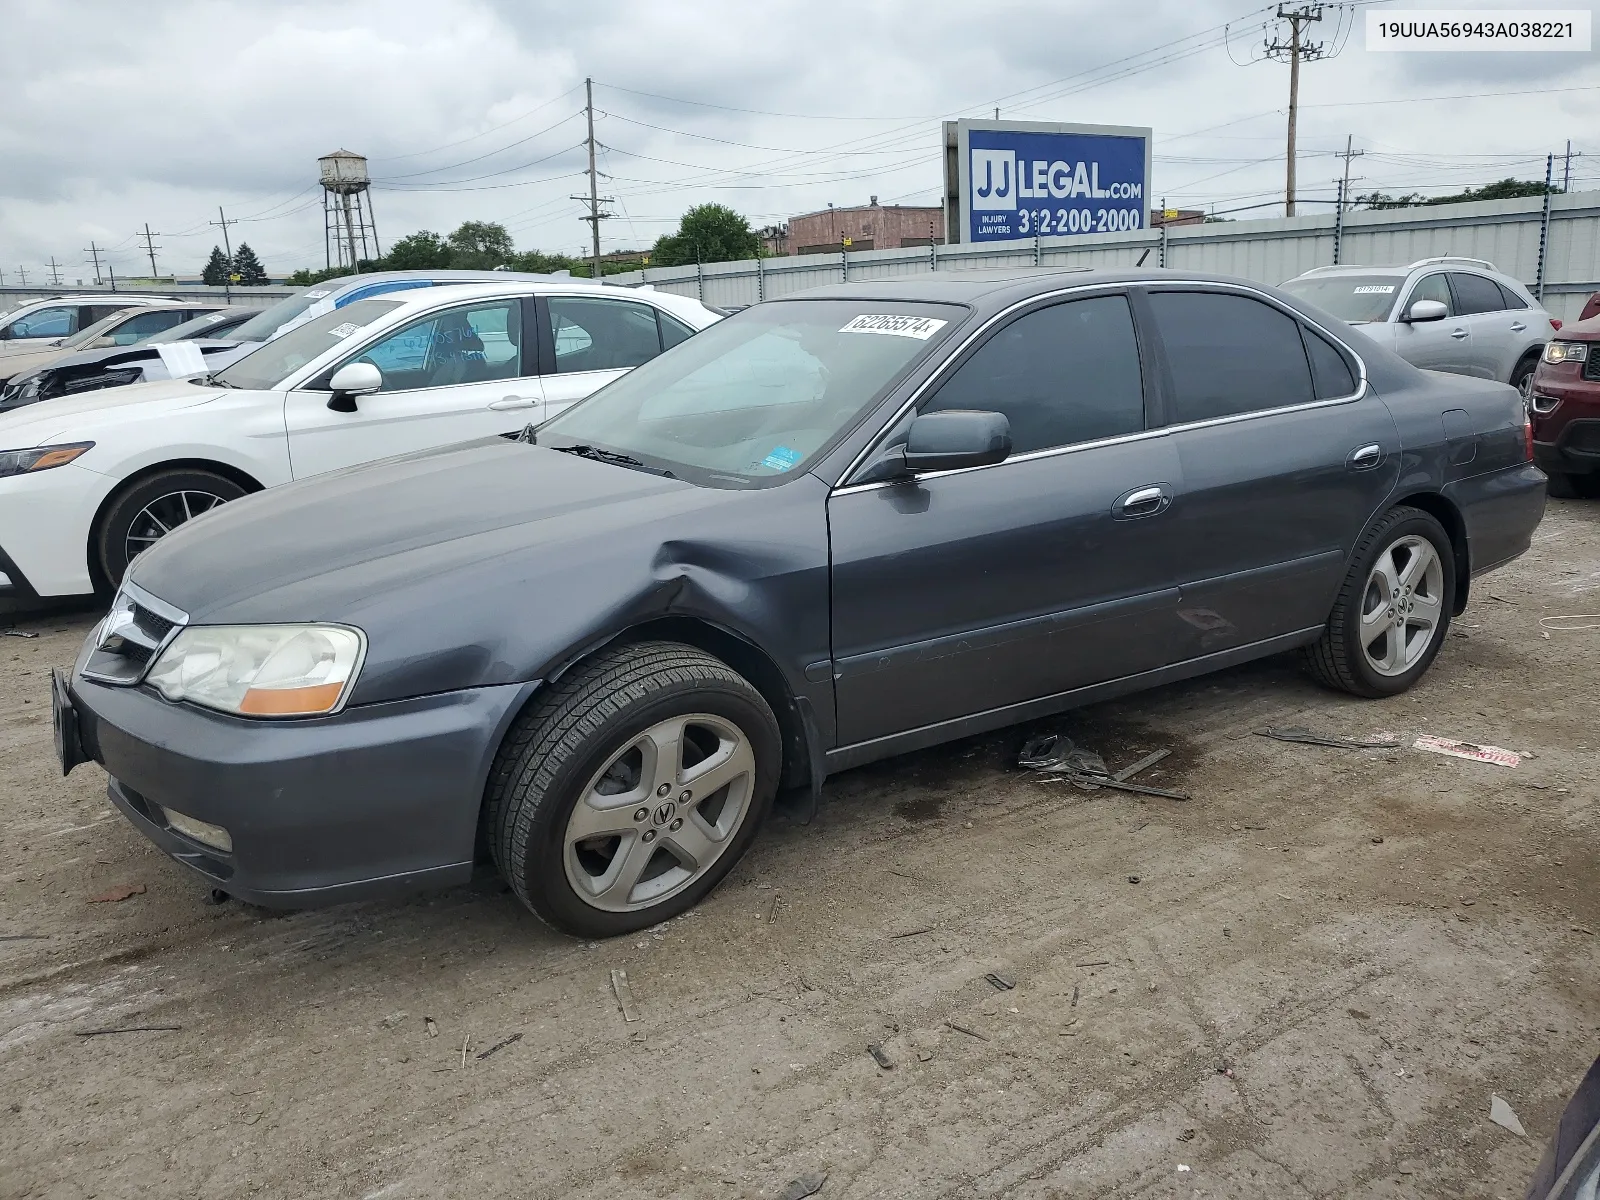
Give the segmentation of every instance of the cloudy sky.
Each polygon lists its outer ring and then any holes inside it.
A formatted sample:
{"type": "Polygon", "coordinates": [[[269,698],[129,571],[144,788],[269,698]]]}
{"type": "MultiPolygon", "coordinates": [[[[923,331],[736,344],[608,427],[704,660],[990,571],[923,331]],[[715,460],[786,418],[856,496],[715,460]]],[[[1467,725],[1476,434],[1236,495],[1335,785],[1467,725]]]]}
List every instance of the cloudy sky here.
{"type": "MultiPolygon", "coordinates": [[[[980,4],[927,0],[593,0],[163,0],[0,0],[0,273],[39,279],[55,256],[65,281],[92,277],[86,247],[106,246],[119,275],[149,269],[136,233],[150,223],[162,273],[197,271],[215,240],[219,204],[274,274],[324,261],[317,155],[342,146],[370,157],[378,231],[384,242],[421,228],[446,232],[467,218],[505,222],[520,248],[578,252],[588,235],[571,194],[584,189],[583,78],[594,77],[602,193],[617,199],[603,233],[607,250],[649,245],[692,203],[721,200],[762,225],[833,203],[937,203],[940,192],[939,119],[966,115],[1153,126],[1156,198],[1242,217],[1280,215],[1288,67],[1260,58],[1272,11],[1238,0],[987,0],[980,4]]],[[[1302,211],[1327,211],[1347,134],[1354,136],[1356,189],[1437,194],[1507,176],[1543,177],[1544,156],[1573,140],[1573,187],[1600,187],[1600,69],[1593,54],[1382,54],[1365,49],[1363,6],[1329,5],[1317,34],[1335,54],[1302,70],[1300,160],[1302,211]]],[[[1425,0],[1399,0],[1378,8],[1445,7],[1425,0]]]]}

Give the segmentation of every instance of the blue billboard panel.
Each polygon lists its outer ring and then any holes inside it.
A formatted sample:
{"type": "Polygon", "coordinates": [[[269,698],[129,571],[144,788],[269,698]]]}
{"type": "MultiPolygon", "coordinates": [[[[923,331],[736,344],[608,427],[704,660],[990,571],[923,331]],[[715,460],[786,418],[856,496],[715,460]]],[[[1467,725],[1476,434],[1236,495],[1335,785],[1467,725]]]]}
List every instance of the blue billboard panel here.
{"type": "Polygon", "coordinates": [[[960,193],[964,218],[963,240],[975,243],[1136,230],[1145,227],[1149,206],[1150,130],[1081,126],[1014,125],[1007,127],[991,122],[961,122],[959,128],[962,175],[960,193]]]}

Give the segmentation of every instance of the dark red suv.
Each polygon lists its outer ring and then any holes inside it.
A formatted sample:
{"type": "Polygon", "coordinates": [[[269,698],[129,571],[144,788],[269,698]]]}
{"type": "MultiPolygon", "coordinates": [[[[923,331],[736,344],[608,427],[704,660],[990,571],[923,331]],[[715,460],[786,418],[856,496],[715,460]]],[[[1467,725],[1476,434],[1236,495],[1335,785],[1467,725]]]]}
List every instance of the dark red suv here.
{"type": "Polygon", "coordinates": [[[1548,343],[1530,385],[1529,399],[1535,460],[1549,477],[1549,493],[1557,497],[1600,496],[1600,315],[1566,326],[1548,343]]]}

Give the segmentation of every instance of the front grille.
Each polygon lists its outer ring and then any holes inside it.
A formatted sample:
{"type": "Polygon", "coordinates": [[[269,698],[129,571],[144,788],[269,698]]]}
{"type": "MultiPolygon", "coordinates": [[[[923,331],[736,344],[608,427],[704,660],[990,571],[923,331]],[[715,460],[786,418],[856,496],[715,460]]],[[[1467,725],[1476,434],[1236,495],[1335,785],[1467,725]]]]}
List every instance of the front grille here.
{"type": "Polygon", "coordinates": [[[96,645],[84,662],[82,672],[85,677],[124,686],[138,683],[158,653],[187,620],[186,614],[143,592],[132,584],[124,583],[107,616],[95,633],[96,645]]]}
{"type": "Polygon", "coordinates": [[[134,383],[142,379],[143,371],[141,367],[133,370],[111,371],[70,380],[61,387],[61,394],[71,394],[134,383]]]}
{"type": "Polygon", "coordinates": [[[1600,343],[1591,344],[1591,348],[1583,363],[1582,375],[1585,380],[1594,381],[1600,381],[1600,353],[1596,353],[1600,348],[1600,343]]]}

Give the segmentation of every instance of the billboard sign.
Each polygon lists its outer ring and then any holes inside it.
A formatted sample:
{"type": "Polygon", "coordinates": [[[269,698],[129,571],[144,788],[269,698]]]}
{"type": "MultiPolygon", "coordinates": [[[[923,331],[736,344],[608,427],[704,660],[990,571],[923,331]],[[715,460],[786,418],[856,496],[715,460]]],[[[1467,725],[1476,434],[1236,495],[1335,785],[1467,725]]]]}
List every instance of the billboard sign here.
{"type": "Polygon", "coordinates": [[[1151,129],[1145,128],[1049,123],[962,120],[955,123],[955,218],[948,227],[959,231],[959,241],[979,243],[1143,229],[1148,221],[1151,168],[1151,129]]]}

